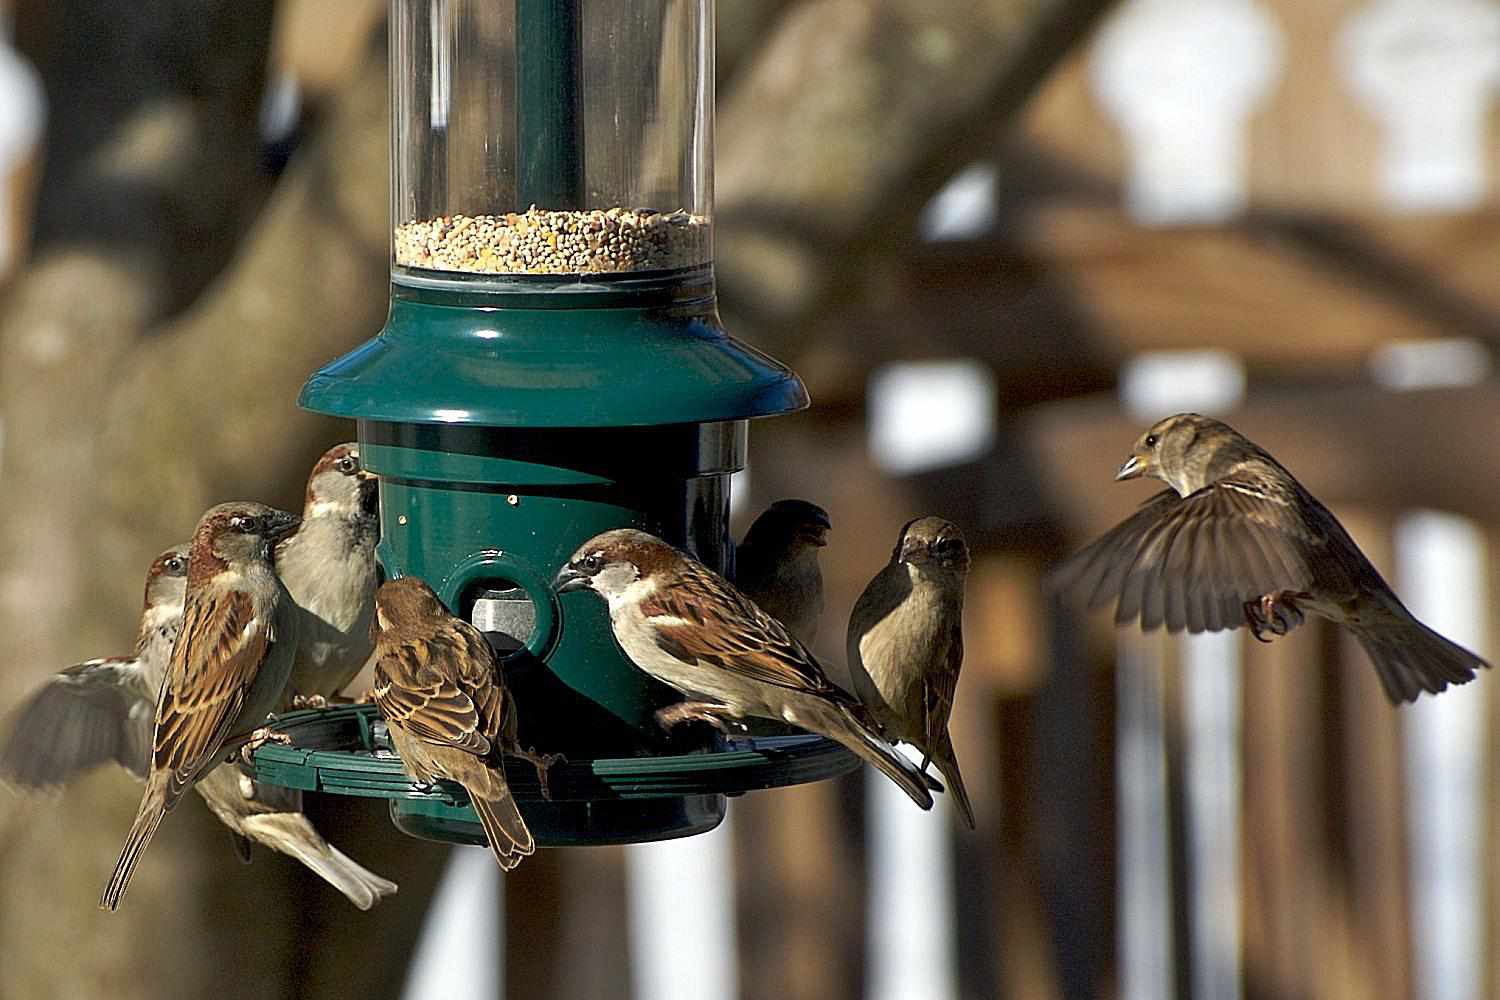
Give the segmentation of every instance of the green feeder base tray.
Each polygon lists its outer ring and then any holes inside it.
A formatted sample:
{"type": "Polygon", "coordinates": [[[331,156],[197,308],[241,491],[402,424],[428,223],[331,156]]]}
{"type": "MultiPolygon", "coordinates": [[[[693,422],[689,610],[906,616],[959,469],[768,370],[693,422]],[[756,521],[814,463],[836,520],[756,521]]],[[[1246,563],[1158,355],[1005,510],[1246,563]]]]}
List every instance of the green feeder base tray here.
{"type": "MultiPolygon", "coordinates": [[[[506,778],[538,845],[554,847],[644,842],[702,833],[715,828],[725,814],[725,796],[827,779],[856,770],[861,764],[855,755],[825,738],[805,735],[731,737],[713,749],[684,754],[558,762],[549,771],[550,799],[543,799],[536,770],[526,760],[505,759],[506,778]]],[[[301,790],[389,799],[393,823],[406,834],[427,839],[482,845],[486,840],[462,787],[448,781],[425,787],[410,779],[392,748],[384,721],[372,705],[351,705],[289,713],[278,718],[273,727],[293,739],[292,745],[265,744],[254,753],[253,777],[258,781],[301,790]]]]}

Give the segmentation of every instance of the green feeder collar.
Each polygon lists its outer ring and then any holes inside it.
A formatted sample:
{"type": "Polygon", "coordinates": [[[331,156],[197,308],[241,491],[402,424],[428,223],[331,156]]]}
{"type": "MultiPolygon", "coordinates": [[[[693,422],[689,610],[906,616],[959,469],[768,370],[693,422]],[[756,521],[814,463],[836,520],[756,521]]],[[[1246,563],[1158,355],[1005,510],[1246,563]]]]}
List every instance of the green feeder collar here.
{"type": "MultiPolygon", "coordinates": [[[[706,832],[719,824],[725,812],[724,796],[821,780],[851,772],[861,766],[857,757],[821,736],[800,735],[730,739],[713,751],[671,755],[558,762],[549,770],[549,799],[544,799],[535,769],[527,761],[511,758],[505,760],[506,779],[540,846],[639,842],[706,832]]],[[[301,790],[389,799],[393,822],[405,833],[432,839],[484,845],[483,832],[461,786],[444,781],[430,787],[413,782],[392,749],[382,720],[373,705],[355,705],[289,713],[277,719],[276,729],[292,738],[292,746],[266,744],[256,750],[253,760],[254,780],[301,790]]]]}
{"type": "Polygon", "coordinates": [[[391,308],[382,334],[320,370],[305,384],[298,405],[318,412],[373,422],[540,428],[628,427],[735,420],[797,411],[809,405],[805,387],[789,368],[725,334],[716,314],[711,268],[705,267],[684,273],[594,282],[518,277],[469,281],[457,276],[392,282],[391,308]]]}

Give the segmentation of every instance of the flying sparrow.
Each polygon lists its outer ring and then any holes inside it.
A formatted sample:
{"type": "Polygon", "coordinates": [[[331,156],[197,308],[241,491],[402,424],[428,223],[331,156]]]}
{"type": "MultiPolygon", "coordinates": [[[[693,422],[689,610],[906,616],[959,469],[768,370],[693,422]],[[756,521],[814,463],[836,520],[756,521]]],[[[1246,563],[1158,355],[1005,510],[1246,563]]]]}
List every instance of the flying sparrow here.
{"type": "Polygon", "coordinates": [[[1416,621],[1332,514],[1267,452],[1218,421],[1188,412],[1165,418],[1141,436],[1116,479],[1155,477],[1172,487],[1147,500],[1136,513],[1069,560],[1056,571],[1056,582],[1085,596],[1092,609],[1118,597],[1117,624],[1138,620],[1146,632],[1165,624],[1169,631],[1214,631],[1247,625],[1257,639],[1286,634],[1310,612],[1347,628],[1366,650],[1393,704],[1469,681],[1487,662],[1416,621]]]}
{"type": "Polygon", "coordinates": [[[911,744],[922,752],[924,771],[929,760],[936,763],[968,827],[975,828],[974,812],[963,783],[948,728],[963,657],[962,618],[965,580],[970,566],[969,552],[958,526],[939,517],[925,517],[908,522],[903,528],[889,562],[870,582],[854,605],[847,631],[847,654],[856,692],[890,739],[911,744]]]}
{"type": "Polygon", "coordinates": [[[276,571],[299,610],[297,654],[286,694],[297,703],[319,705],[341,692],[355,677],[371,656],[370,622],[377,579],[375,550],[378,539],[376,477],[360,467],[358,445],[349,442],[331,448],[320,457],[309,477],[301,526],[276,546],[276,571]]]}
{"type": "Polygon", "coordinates": [[[53,675],[14,711],[0,740],[0,779],[19,788],[35,791],[60,787],[86,772],[112,761],[144,780],[150,762],[155,700],[181,624],[188,565],[188,546],[183,544],[159,554],[153,562],[146,577],[144,607],[133,656],[91,659],[53,675]]]}
{"type": "Polygon", "coordinates": [[[419,578],[408,576],[385,582],[375,594],[375,672],[374,701],[389,724],[391,739],[412,778],[428,785],[440,778],[459,783],[467,791],[500,869],[510,871],[535,850],[534,840],[517,807],[504,775],[501,752],[519,754],[516,746],[517,716],[491,648],[480,630],[449,613],[432,589],[419,578]]]}
{"type": "Polygon", "coordinates": [[[554,578],[557,593],[589,589],[606,599],[614,637],[628,658],[640,669],[689,697],[688,701],[663,708],[656,717],[667,728],[692,719],[723,727],[725,721],[753,717],[784,721],[839,742],[884,773],[925,810],[933,806],[926,776],[886,741],[864,707],[830,681],[817,661],[785,628],[710,569],[656,537],[634,529],[617,529],[599,534],[582,545],[554,578]]]}
{"type": "Polygon", "coordinates": [[[280,700],[289,675],[296,644],[296,611],[272,566],[272,546],[300,523],[297,516],[253,502],[236,502],[211,507],[198,522],[190,548],[184,618],[156,704],[152,758],[141,803],[115,869],[101,897],[100,908],[116,910],[136,866],[162,819],[196,780],[253,737],[280,700]]]}
{"type": "Polygon", "coordinates": [[[827,534],[831,527],[829,516],[821,507],[803,500],[786,499],[775,502],[757,517],[736,550],[734,583],[764,611],[784,624],[794,637],[805,644],[813,644],[824,605],[822,574],[818,562],[818,550],[827,544],[827,534]]]}

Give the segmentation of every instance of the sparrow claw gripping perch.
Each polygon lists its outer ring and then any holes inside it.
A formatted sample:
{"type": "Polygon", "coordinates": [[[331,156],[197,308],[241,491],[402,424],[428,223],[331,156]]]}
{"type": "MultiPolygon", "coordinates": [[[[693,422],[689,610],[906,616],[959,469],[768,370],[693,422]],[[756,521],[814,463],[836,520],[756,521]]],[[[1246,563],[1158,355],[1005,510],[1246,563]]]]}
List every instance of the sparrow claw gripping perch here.
{"type": "Polygon", "coordinates": [[[567,762],[564,754],[551,754],[539,753],[534,750],[517,750],[507,751],[508,755],[522,759],[530,763],[536,771],[542,797],[546,801],[551,801],[549,778],[549,771],[554,764],[567,762]]]}
{"type": "Polygon", "coordinates": [[[284,746],[290,746],[294,743],[292,737],[286,733],[277,731],[265,725],[253,731],[250,738],[241,748],[240,755],[245,764],[253,766],[253,759],[255,751],[269,743],[273,743],[284,746]]]}
{"type": "Polygon", "coordinates": [[[1286,591],[1268,594],[1245,603],[1244,608],[1248,627],[1256,640],[1265,643],[1271,642],[1263,633],[1267,631],[1276,636],[1283,636],[1305,622],[1305,613],[1295,604],[1298,599],[1308,599],[1311,595],[1286,591]]]}
{"type": "Polygon", "coordinates": [[[685,701],[668,706],[657,711],[656,720],[665,729],[670,730],[688,721],[697,721],[706,723],[727,736],[728,730],[723,714],[727,710],[727,706],[709,702],[685,701]]]}
{"type": "Polygon", "coordinates": [[[297,694],[290,699],[290,708],[295,709],[324,709],[329,706],[330,700],[322,694],[303,695],[297,694]]]}

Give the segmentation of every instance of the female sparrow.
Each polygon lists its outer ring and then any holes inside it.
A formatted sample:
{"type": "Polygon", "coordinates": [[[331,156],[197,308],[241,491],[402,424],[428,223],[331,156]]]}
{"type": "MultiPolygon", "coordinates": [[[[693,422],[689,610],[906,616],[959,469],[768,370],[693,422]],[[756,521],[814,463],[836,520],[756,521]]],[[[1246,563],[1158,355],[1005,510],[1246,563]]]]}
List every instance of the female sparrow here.
{"type": "Polygon", "coordinates": [[[606,599],[614,637],[626,656],[640,669],[692,699],[660,710],[658,720],[668,727],[687,720],[700,720],[722,727],[724,720],[757,717],[786,722],[839,742],[884,773],[925,810],[933,806],[926,776],[886,741],[862,705],[830,682],[818,662],[785,628],[710,569],[656,537],[634,529],[617,529],[595,536],[579,548],[553,581],[558,594],[587,589],[606,599]]]}
{"type": "Polygon", "coordinates": [[[1155,477],[1172,487],[1147,500],[1137,512],[1057,569],[1056,582],[1086,596],[1091,609],[1118,597],[1116,623],[1138,620],[1146,632],[1165,624],[1169,631],[1208,632],[1245,625],[1263,642],[1265,631],[1281,636],[1302,622],[1306,610],[1347,628],[1366,650],[1392,703],[1398,703],[1469,681],[1487,662],[1416,621],[1332,514],[1268,453],[1219,421],[1188,412],[1165,418],[1139,437],[1116,479],[1155,477]]]}
{"type": "Polygon", "coordinates": [[[929,760],[936,762],[966,824],[975,828],[974,812],[963,783],[948,728],[963,657],[962,616],[965,581],[971,558],[959,527],[939,517],[924,517],[906,523],[888,564],[870,581],[853,608],[847,631],[847,656],[856,691],[889,738],[910,744],[922,752],[924,771],[929,760]]]}
{"type": "Polygon", "coordinates": [[[115,911],[127,888],[135,867],[164,816],[199,777],[253,737],[281,698],[296,646],[296,611],[271,566],[273,545],[298,525],[297,516],[253,502],[236,502],[211,507],[198,522],[190,548],[184,618],[156,704],[152,758],[140,807],[99,906],[115,911]]]}
{"type": "Polygon", "coordinates": [[[460,783],[468,793],[500,869],[510,871],[535,850],[534,840],[516,805],[503,771],[501,752],[516,751],[517,716],[490,646],[479,629],[450,614],[429,586],[419,578],[408,576],[386,582],[377,590],[375,602],[375,703],[389,724],[392,742],[414,780],[429,784],[440,778],[460,783]]]}
{"type": "Polygon", "coordinates": [[[824,606],[823,581],[818,559],[818,550],[826,545],[831,523],[829,516],[821,507],[803,500],[785,499],[775,502],[755,519],[735,553],[735,585],[764,611],[784,624],[794,637],[805,644],[813,643],[824,606]]]}

